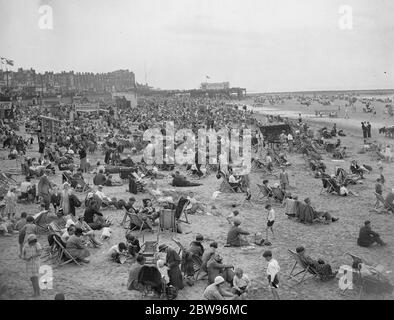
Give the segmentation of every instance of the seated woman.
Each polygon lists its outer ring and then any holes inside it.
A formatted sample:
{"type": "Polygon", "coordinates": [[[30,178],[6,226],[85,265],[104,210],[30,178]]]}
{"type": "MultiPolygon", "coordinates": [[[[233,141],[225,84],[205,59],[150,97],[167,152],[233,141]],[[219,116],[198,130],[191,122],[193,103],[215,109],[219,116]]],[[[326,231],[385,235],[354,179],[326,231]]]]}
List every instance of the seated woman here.
{"type": "Polygon", "coordinates": [[[71,237],[67,240],[66,247],[66,248],[72,257],[83,262],[88,263],[89,261],[90,260],[86,258],[91,255],[90,254],[89,250],[87,249],[86,245],[82,239],[82,236],[83,232],[81,228],[76,228],[75,233],[74,235],[70,236],[71,237]]]}
{"type": "Polygon", "coordinates": [[[300,259],[305,265],[310,266],[315,270],[322,280],[325,281],[332,279],[335,277],[337,272],[333,273],[331,266],[320,259],[319,260],[315,260],[313,259],[309,256],[305,254],[305,248],[301,246],[296,248],[296,251],[300,258],[300,259]]]}
{"type": "Polygon", "coordinates": [[[82,214],[81,217],[80,215],[75,223],[75,226],[82,229],[84,238],[87,240],[89,240],[96,248],[104,244],[99,241],[98,241],[95,235],[94,230],[84,221],[84,217],[82,214]]]}

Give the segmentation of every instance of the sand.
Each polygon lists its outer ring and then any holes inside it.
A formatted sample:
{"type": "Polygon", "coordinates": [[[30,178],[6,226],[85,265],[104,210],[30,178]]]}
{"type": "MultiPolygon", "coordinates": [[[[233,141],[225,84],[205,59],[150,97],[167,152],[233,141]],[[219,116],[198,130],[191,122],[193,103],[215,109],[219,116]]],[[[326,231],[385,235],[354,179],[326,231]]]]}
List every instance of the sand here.
{"type": "MultiPolygon", "coordinates": [[[[321,193],[321,181],[313,178],[300,154],[291,154],[289,158],[292,165],[288,169],[292,193],[298,195],[301,200],[309,196],[316,208],[329,211],[332,215],[341,218],[338,222],[327,225],[320,224],[309,226],[292,221],[285,216],[283,208],[275,207],[277,214],[275,225],[276,238],[270,247],[260,247],[248,251],[223,247],[229,226],[225,218],[233,209],[230,205],[236,200],[241,199],[242,195],[222,194],[214,202],[217,209],[212,211],[213,215],[189,215],[190,225],[181,224],[187,234],[177,235],[178,239],[186,246],[192,241],[197,233],[202,233],[207,240],[203,242],[205,247],[209,246],[210,239],[218,241],[219,251],[225,262],[241,268],[252,280],[253,284],[250,298],[264,300],[273,298],[267,289],[265,266],[262,253],[269,248],[281,266],[281,285],[279,292],[282,299],[322,300],[327,299],[357,299],[359,293],[356,289],[341,295],[337,280],[323,283],[317,280],[309,280],[301,285],[293,287],[294,282],[287,277],[294,263],[287,251],[301,245],[305,247],[310,255],[315,258],[322,258],[336,269],[345,264],[351,264],[351,259],[344,254],[350,252],[364,257],[367,261],[384,266],[386,276],[394,283],[394,271],[393,250],[394,236],[392,231],[394,224],[394,215],[379,215],[371,211],[375,200],[374,193],[374,182],[378,175],[376,158],[371,154],[357,154],[362,143],[361,129],[356,126],[362,120],[371,121],[373,128],[373,139],[386,143],[393,144],[393,140],[377,135],[376,130],[379,126],[390,124],[391,120],[378,113],[375,117],[359,112],[351,115],[351,120],[307,117],[307,113],[314,114],[315,105],[310,106],[311,112],[307,112],[305,108],[295,102],[287,101],[284,105],[267,107],[268,112],[297,117],[299,110],[312,126],[321,127],[323,122],[330,125],[334,120],[339,130],[343,128],[347,136],[341,139],[352,155],[340,165],[348,171],[351,158],[357,158],[361,164],[368,164],[373,167],[372,173],[368,174],[363,184],[349,187],[361,197],[340,197],[321,193]],[[379,232],[388,246],[367,248],[357,246],[356,241],[359,229],[366,219],[372,220],[373,229],[379,232]]],[[[119,265],[109,261],[107,251],[113,245],[124,240],[124,229],[118,226],[124,213],[119,210],[105,210],[104,215],[114,219],[113,237],[98,249],[91,249],[91,263],[81,268],[71,264],[53,270],[53,289],[42,290],[41,299],[53,299],[56,293],[63,292],[67,299],[142,299],[141,293],[126,290],[126,285],[130,263],[119,265]]],[[[30,299],[32,289],[25,273],[25,263],[18,258],[17,235],[0,238],[0,299],[30,299]]],[[[250,174],[252,190],[252,204],[245,204],[237,209],[241,212],[242,226],[252,234],[265,231],[266,213],[262,203],[256,200],[258,192],[256,184],[267,178],[273,183],[277,181],[271,177],[265,177],[262,173],[254,172],[250,174]]],[[[200,187],[185,188],[181,191],[193,190],[199,200],[209,202],[214,191],[219,189],[221,181],[212,175],[202,180],[204,185],[200,187]]],[[[192,287],[187,286],[179,294],[178,299],[201,299],[207,281],[199,281],[192,287]]],[[[385,186],[384,195],[394,184],[394,163],[384,163],[384,173],[387,181],[385,186]]],[[[126,186],[103,188],[106,194],[127,199],[130,195],[126,191],[126,186]]],[[[34,213],[38,212],[38,205],[18,205],[18,214],[23,211],[34,213]]],[[[159,241],[177,248],[176,244],[170,240],[173,234],[161,233],[159,241]]],[[[322,155],[331,173],[336,164],[328,155],[322,155]]],[[[160,188],[169,188],[170,176],[158,181],[160,188]]],[[[2,161],[3,169],[16,167],[15,161],[2,161]]],[[[93,156],[88,156],[92,163],[104,157],[99,151],[93,156]]],[[[46,236],[39,236],[39,242],[47,246],[46,236]]],[[[383,296],[367,295],[367,299],[381,299],[383,296]]],[[[152,239],[157,236],[147,233],[144,239],[152,239]]],[[[147,194],[139,194],[136,197],[139,202],[147,194]]],[[[60,178],[58,174],[52,181],[60,184],[60,178]]],[[[0,150],[0,156],[6,156],[6,151],[0,150]]],[[[22,176],[14,176],[20,182],[22,176]]],[[[86,180],[92,181],[91,173],[86,180]]],[[[393,299],[393,296],[386,296],[385,299],[393,299]]],[[[39,149],[34,145],[34,153],[39,149]]]]}

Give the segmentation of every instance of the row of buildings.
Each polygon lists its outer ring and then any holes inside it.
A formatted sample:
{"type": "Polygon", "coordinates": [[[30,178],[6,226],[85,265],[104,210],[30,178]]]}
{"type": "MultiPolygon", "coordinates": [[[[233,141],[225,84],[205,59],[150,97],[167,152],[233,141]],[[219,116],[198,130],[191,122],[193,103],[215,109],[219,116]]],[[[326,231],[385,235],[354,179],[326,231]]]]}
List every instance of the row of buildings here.
{"type": "Polygon", "coordinates": [[[40,95],[61,95],[78,92],[111,92],[135,90],[135,76],[133,72],[128,70],[121,70],[105,73],[83,73],[71,71],[66,73],[65,71],[58,73],[52,72],[38,73],[33,69],[24,69],[20,68],[16,71],[0,71],[0,89],[23,93],[28,96],[39,94],[40,95]]]}

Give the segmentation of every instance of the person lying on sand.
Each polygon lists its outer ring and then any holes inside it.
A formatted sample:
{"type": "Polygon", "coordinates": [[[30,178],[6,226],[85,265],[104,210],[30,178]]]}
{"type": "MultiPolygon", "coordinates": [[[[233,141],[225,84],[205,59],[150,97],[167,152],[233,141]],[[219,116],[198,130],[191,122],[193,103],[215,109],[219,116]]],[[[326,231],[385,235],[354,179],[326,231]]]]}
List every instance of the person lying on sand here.
{"type": "Polygon", "coordinates": [[[176,171],[175,174],[172,175],[173,179],[172,182],[172,186],[181,187],[187,187],[200,186],[203,184],[199,183],[193,183],[187,180],[185,176],[182,176],[179,171],[176,171]]]}

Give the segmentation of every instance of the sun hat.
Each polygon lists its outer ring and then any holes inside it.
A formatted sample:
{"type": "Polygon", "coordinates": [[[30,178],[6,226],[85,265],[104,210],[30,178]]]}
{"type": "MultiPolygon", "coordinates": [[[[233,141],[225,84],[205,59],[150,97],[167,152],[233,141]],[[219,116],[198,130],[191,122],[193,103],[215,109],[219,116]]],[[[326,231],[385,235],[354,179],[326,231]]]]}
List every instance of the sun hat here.
{"type": "Polygon", "coordinates": [[[27,242],[29,243],[37,240],[37,238],[35,234],[29,234],[27,238],[27,242]]]}
{"type": "Polygon", "coordinates": [[[225,282],[224,278],[221,276],[217,276],[214,281],[215,285],[217,285],[221,284],[225,282]]]}

